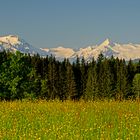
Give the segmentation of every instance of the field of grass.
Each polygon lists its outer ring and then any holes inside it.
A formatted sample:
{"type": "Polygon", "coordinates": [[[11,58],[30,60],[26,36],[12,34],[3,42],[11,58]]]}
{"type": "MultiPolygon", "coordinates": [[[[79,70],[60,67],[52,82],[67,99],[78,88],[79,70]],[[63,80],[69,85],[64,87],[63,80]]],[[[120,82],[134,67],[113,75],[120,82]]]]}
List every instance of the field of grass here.
{"type": "Polygon", "coordinates": [[[16,101],[12,102],[0,102],[0,139],[11,140],[26,140],[24,139],[30,140],[34,139],[51,140],[60,140],[58,139],[67,140],[122,140],[140,140],[140,103],[138,102],[127,101],[119,102],[113,101],[107,102],[109,101],[86,102],[82,101],[78,102],[66,101],[67,102],[52,101],[48,102],[44,101],[33,101],[35,102],[27,101],[16,101]]]}

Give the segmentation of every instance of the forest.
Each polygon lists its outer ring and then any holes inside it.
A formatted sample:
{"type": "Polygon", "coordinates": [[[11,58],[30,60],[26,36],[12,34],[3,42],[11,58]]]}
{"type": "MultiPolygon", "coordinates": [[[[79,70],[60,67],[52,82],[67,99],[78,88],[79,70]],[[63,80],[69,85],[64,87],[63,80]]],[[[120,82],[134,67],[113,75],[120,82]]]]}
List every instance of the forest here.
{"type": "Polygon", "coordinates": [[[94,57],[91,62],[86,62],[83,57],[81,60],[77,57],[76,61],[72,63],[67,59],[65,59],[61,62],[56,60],[53,56],[40,57],[38,54],[31,56],[28,54],[23,54],[17,51],[15,54],[8,52],[4,51],[0,53],[0,100],[12,100],[33,99],[37,99],[52,100],[57,99],[62,101],[67,100],[81,100],[79,99],[88,100],[94,100],[113,99],[117,100],[130,99],[134,99],[139,98],[140,86],[140,61],[136,63],[132,62],[132,60],[126,61],[123,59],[114,58],[113,56],[110,58],[105,58],[101,53],[98,58],[95,62],[94,57]]]}

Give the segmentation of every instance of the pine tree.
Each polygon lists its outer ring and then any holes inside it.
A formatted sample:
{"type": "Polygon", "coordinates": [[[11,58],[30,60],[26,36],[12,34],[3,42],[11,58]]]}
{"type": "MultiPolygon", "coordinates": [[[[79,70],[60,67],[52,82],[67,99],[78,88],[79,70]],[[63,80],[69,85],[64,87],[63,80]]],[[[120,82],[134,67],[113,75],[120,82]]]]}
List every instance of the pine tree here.
{"type": "Polygon", "coordinates": [[[67,68],[67,74],[66,72],[67,78],[67,99],[75,99],[73,100],[77,99],[78,95],[76,90],[76,86],[74,74],[72,67],[72,66],[68,61],[67,68]]]}
{"type": "Polygon", "coordinates": [[[33,56],[31,60],[32,65],[34,68],[36,72],[36,74],[41,76],[42,78],[43,74],[43,63],[41,62],[43,62],[39,54],[37,54],[33,56]]]}
{"type": "Polygon", "coordinates": [[[137,97],[139,100],[140,96],[140,74],[136,74],[134,77],[133,82],[133,92],[136,98],[137,97]]]}
{"type": "Polygon", "coordinates": [[[80,69],[81,73],[80,71],[81,75],[81,96],[83,96],[85,92],[86,88],[87,78],[87,66],[85,62],[85,59],[83,58],[82,57],[80,69]]]}
{"type": "Polygon", "coordinates": [[[58,94],[58,87],[59,89],[58,84],[58,79],[59,79],[58,75],[59,77],[58,73],[58,69],[59,69],[57,65],[57,63],[54,57],[51,56],[49,59],[48,70],[47,74],[48,86],[48,94],[51,100],[52,98],[52,100],[55,99],[57,97],[58,97],[59,92],[58,94]]]}
{"type": "Polygon", "coordinates": [[[97,79],[96,68],[96,64],[94,67],[93,65],[89,68],[88,73],[88,77],[87,81],[86,88],[84,96],[85,101],[86,100],[93,100],[97,98],[98,98],[98,86],[97,79]]]}
{"type": "Polygon", "coordinates": [[[120,100],[124,99],[124,98],[127,93],[127,80],[126,73],[127,75],[126,70],[126,65],[124,60],[121,60],[116,63],[118,63],[117,66],[117,74],[116,89],[116,98],[120,100]]]}
{"type": "Polygon", "coordinates": [[[46,57],[42,59],[42,78],[45,78],[47,74],[48,69],[49,59],[47,55],[46,57]]]}
{"type": "Polygon", "coordinates": [[[140,73],[140,59],[136,66],[136,73],[140,73]]]}
{"type": "Polygon", "coordinates": [[[100,98],[105,98],[109,97],[109,99],[112,95],[111,94],[112,87],[111,86],[111,73],[109,67],[109,63],[107,59],[102,60],[104,61],[100,61],[96,64],[98,64],[98,72],[97,70],[98,74],[98,87],[100,87],[99,90],[99,94],[100,98]]]}
{"type": "Polygon", "coordinates": [[[49,99],[48,96],[49,98],[48,94],[48,90],[47,79],[42,79],[41,82],[41,91],[39,97],[42,99],[49,99]]]}
{"type": "Polygon", "coordinates": [[[114,94],[115,91],[117,78],[116,73],[117,73],[116,70],[115,66],[116,64],[116,60],[113,56],[108,60],[110,73],[111,87],[112,87],[111,91],[111,95],[113,98],[114,94]]]}
{"type": "Polygon", "coordinates": [[[67,60],[65,59],[61,64],[60,66],[59,64],[59,67],[58,72],[59,70],[58,74],[59,73],[58,88],[58,93],[59,99],[63,101],[64,100],[68,97],[66,97],[67,95],[67,60]]]}
{"type": "Polygon", "coordinates": [[[28,81],[27,81],[25,86],[23,87],[27,90],[24,92],[24,98],[32,99],[39,98],[40,97],[41,87],[41,76],[37,74],[37,73],[34,67],[32,67],[29,74],[28,75],[28,81]]]}
{"type": "Polygon", "coordinates": [[[81,89],[82,83],[81,75],[80,66],[80,60],[77,56],[76,63],[74,64],[73,65],[74,77],[76,85],[77,95],[77,99],[81,99],[80,98],[82,95],[82,87],[81,89]]]}
{"type": "Polygon", "coordinates": [[[112,83],[111,79],[112,81],[111,76],[111,71],[109,66],[109,62],[106,58],[103,63],[103,74],[102,72],[103,84],[104,88],[103,93],[104,91],[104,97],[107,98],[107,97],[110,98],[112,97],[111,90],[112,92],[112,85],[111,81],[112,83]]]}
{"type": "Polygon", "coordinates": [[[133,84],[132,85],[134,76],[136,74],[136,70],[133,63],[132,62],[131,58],[129,62],[128,61],[127,70],[127,91],[126,98],[131,97],[133,94],[132,88],[133,84]]]}

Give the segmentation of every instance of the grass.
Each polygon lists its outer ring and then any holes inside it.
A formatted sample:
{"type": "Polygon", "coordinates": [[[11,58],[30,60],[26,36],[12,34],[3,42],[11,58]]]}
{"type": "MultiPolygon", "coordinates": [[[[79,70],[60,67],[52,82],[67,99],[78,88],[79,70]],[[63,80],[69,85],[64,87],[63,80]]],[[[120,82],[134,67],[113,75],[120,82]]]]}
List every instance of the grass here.
{"type": "Polygon", "coordinates": [[[140,103],[136,101],[125,101],[119,102],[113,101],[107,102],[109,101],[86,102],[82,101],[78,102],[66,101],[67,102],[52,101],[48,102],[44,101],[33,101],[35,102],[27,101],[16,101],[12,102],[0,102],[0,139],[9,140],[35,140],[37,139],[48,140],[92,140],[140,140],[140,103]]]}

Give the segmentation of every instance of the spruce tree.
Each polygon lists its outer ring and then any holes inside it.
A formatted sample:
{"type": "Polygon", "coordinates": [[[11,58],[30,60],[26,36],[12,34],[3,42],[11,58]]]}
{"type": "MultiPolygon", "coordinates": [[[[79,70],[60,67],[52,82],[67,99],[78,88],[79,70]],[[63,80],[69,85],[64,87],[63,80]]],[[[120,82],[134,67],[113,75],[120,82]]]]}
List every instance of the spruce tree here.
{"type": "Polygon", "coordinates": [[[58,72],[59,70],[58,74],[59,73],[58,88],[58,95],[59,99],[63,101],[64,100],[68,97],[66,97],[67,95],[67,70],[66,66],[67,68],[66,64],[67,66],[66,62],[67,64],[66,60],[66,58],[59,66],[58,72]]]}
{"type": "Polygon", "coordinates": [[[112,95],[111,94],[112,87],[111,86],[111,74],[109,66],[109,63],[107,59],[103,59],[105,60],[100,61],[96,64],[98,64],[98,72],[97,70],[98,74],[98,87],[100,87],[99,90],[99,94],[100,98],[105,98],[109,97],[109,99],[112,95]]]}
{"type": "Polygon", "coordinates": [[[41,82],[41,91],[39,97],[39,98],[43,99],[47,99],[48,100],[49,99],[48,90],[47,79],[45,78],[46,79],[42,79],[41,82]]]}
{"type": "Polygon", "coordinates": [[[81,96],[85,93],[87,80],[87,66],[84,58],[82,58],[81,63],[80,69],[81,73],[81,96]]]}
{"type": "Polygon", "coordinates": [[[86,86],[84,97],[85,100],[93,100],[97,98],[98,98],[98,88],[97,79],[96,68],[96,64],[94,67],[93,65],[89,68],[88,73],[88,77],[87,81],[86,86]]]}
{"type": "Polygon", "coordinates": [[[133,82],[133,92],[135,97],[139,99],[140,97],[140,74],[136,74],[134,77],[133,82]]]}
{"type": "Polygon", "coordinates": [[[72,66],[68,61],[67,68],[67,73],[66,71],[67,79],[67,97],[66,95],[67,99],[73,99],[71,100],[75,99],[74,100],[78,98],[78,95],[76,90],[76,86],[74,74],[72,67],[72,66]]]}
{"type": "Polygon", "coordinates": [[[81,89],[82,83],[81,75],[80,66],[80,60],[77,56],[76,63],[73,64],[74,80],[75,78],[76,87],[77,97],[79,100],[82,95],[82,87],[81,89]]]}
{"type": "Polygon", "coordinates": [[[58,72],[59,66],[58,68],[59,64],[60,63],[56,62],[55,58],[51,56],[49,59],[48,70],[47,74],[48,86],[48,94],[52,100],[56,98],[56,96],[57,98],[59,94],[58,91],[59,85],[58,80],[59,82],[59,76],[58,72]]]}
{"type": "Polygon", "coordinates": [[[117,66],[117,74],[116,89],[116,95],[115,95],[117,99],[121,100],[124,99],[124,98],[127,93],[127,77],[126,73],[127,75],[126,71],[127,73],[126,69],[126,65],[124,60],[120,60],[116,63],[118,63],[117,66]]]}
{"type": "Polygon", "coordinates": [[[133,84],[131,83],[133,83],[133,79],[136,72],[136,70],[133,63],[132,62],[131,58],[129,62],[128,61],[127,70],[127,91],[126,98],[131,97],[133,94],[132,88],[133,84]]]}

